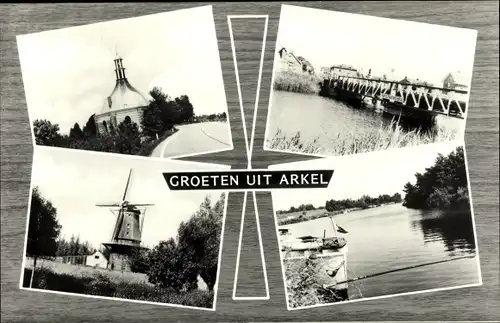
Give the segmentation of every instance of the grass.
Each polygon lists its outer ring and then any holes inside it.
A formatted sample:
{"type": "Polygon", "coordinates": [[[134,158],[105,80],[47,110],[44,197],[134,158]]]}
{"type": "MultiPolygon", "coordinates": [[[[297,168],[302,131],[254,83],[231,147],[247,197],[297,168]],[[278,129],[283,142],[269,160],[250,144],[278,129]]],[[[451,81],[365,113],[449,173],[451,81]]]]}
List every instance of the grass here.
{"type": "Polygon", "coordinates": [[[329,144],[325,145],[319,144],[320,136],[307,141],[302,141],[299,131],[292,136],[289,136],[279,129],[273,137],[267,141],[267,147],[271,149],[310,154],[341,155],[346,155],[370,152],[394,148],[414,147],[423,144],[428,144],[438,142],[450,141],[456,138],[457,132],[441,129],[438,130],[434,133],[427,133],[419,130],[405,131],[398,123],[393,120],[389,125],[383,126],[370,132],[358,133],[351,133],[351,138],[340,138],[340,135],[335,138],[329,138],[329,144]]]}
{"type": "MultiPolygon", "coordinates": [[[[196,307],[212,308],[213,304],[213,292],[202,290],[196,290],[184,292],[178,292],[172,289],[164,288],[148,283],[145,275],[134,273],[124,273],[99,269],[95,269],[88,267],[54,263],[47,266],[49,262],[45,262],[35,270],[34,278],[32,288],[80,294],[146,301],[169,304],[175,304],[196,307]]],[[[29,284],[32,272],[32,268],[24,268],[24,272],[23,287],[29,287],[29,284]]]]}
{"type": "MultiPolygon", "coordinates": [[[[51,260],[37,259],[37,268],[43,268],[48,269],[52,271],[57,274],[66,274],[71,275],[75,277],[84,277],[99,272],[108,276],[114,281],[125,281],[133,283],[145,283],[149,284],[147,277],[145,274],[124,271],[125,272],[117,271],[112,271],[107,269],[88,267],[90,266],[76,265],[56,262],[51,260]]],[[[33,260],[27,257],[25,267],[29,268],[33,266],[33,260]]]]}
{"type": "Polygon", "coordinates": [[[274,90],[280,91],[284,91],[309,94],[318,94],[320,90],[319,84],[320,80],[316,77],[310,75],[306,73],[301,73],[289,71],[281,71],[276,73],[274,80],[273,86],[274,90]]]}
{"type": "Polygon", "coordinates": [[[287,253],[284,254],[284,265],[288,298],[288,303],[290,308],[302,307],[343,301],[346,299],[337,291],[323,288],[324,283],[328,284],[329,282],[322,279],[321,274],[324,270],[324,259],[310,259],[305,257],[301,259],[286,260],[287,253]]]}
{"type": "Polygon", "coordinates": [[[153,152],[157,146],[167,138],[169,137],[178,131],[178,129],[174,127],[172,130],[168,130],[161,136],[157,139],[153,138],[149,138],[145,140],[145,141],[141,143],[141,148],[138,153],[137,155],[150,157],[153,152]]]}

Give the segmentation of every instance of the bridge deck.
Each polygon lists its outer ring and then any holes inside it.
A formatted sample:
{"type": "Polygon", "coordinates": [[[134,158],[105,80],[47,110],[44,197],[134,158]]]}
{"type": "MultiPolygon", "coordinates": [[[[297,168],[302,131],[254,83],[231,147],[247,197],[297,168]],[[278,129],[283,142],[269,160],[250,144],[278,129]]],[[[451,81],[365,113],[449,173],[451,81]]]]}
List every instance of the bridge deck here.
{"type": "Polygon", "coordinates": [[[344,76],[340,76],[335,79],[328,79],[323,83],[331,89],[346,91],[359,96],[362,98],[369,97],[377,100],[381,100],[383,104],[391,103],[393,105],[399,105],[403,108],[411,108],[416,109],[434,114],[441,114],[461,119],[465,118],[468,107],[468,91],[442,88],[417,84],[410,84],[393,81],[344,76]]]}

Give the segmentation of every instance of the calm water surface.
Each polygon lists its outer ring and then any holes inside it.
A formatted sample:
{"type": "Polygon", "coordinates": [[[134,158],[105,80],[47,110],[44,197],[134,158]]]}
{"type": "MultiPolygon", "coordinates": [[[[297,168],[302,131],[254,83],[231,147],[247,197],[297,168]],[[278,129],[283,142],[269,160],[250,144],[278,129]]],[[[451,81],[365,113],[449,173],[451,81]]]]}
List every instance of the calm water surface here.
{"type": "MultiPolygon", "coordinates": [[[[348,244],[347,265],[349,277],[362,276],[409,266],[447,259],[458,256],[475,254],[474,232],[470,213],[466,212],[450,214],[439,211],[425,211],[408,209],[399,204],[375,208],[334,216],[335,222],[349,232],[347,236],[348,244]]],[[[467,258],[403,271],[365,279],[349,285],[350,299],[360,298],[360,293],[365,297],[370,297],[425,290],[479,283],[479,270],[476,258],[467,258]]],[[[315,220],[283,226],[291,229],[292,236],[310,235],[323,236],[323,230],[327,229],[327,235],[333,234],[330,221],[327,217],[315,220]]]]}
{"type": "MultiPolygon", "coordinates": [[[[315,95],[278,91],[273,91],[272,104],[270,109],[269,124],[266,135],[266,139],[271,139],[276,133],[279,128],[288,135],[292,136],[299,132],[303,141],[308,141],[318,137],[318,144],[327,149],[331,142],[346,139],[350,140],[354,136],[367,132],[371,132],[381,127],[390,125],[392,117],[383,115],[371,109],[356,109],[340,101],[315,95]]],[[[436,121],[440,128],[456,131],[463,131],[464,124],[463,120],[445,116],[437,116],[436,121]]]]}
{"type": "Polygon", "coordinates": [[[333,139],[342,138],[348,138],[354,134],[379,128],[390,123],[390,119],[382,117],[380,113],[365,110],[355,109],[339,101],[322,97],[318,95],[309,95],[290,92],[274,91],[273,94],[268,133],[269,139],[280,129],[289,135],[293,135],[300,130],[301,138],[308,140],[319,136],[319,144],[326,144],[333,139]]]}

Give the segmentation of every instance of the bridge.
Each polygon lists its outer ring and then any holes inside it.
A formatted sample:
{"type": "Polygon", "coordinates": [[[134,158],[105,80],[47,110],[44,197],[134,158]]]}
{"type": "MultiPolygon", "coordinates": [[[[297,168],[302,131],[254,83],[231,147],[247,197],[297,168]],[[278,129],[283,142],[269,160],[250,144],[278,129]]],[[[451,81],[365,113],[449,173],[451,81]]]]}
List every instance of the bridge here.
{"type": "Polygon", "coordinates": [[[359,99],[362,103],[366,97],[372,98],[376,105],[382,105],[384,108],[392,110],[396,109],[400,112],[421,112],[430,115],[435,115],[439,114],[457,118],[464,119],[468,110],[468,91],[455,89],[450,89],[430,86],[419,84],[411,84],[394,81],[348,76],[339,76],[334,79],[325,79],[323,83],[322,93],[328,96],[339,96],[342,98],[359,99]]]}

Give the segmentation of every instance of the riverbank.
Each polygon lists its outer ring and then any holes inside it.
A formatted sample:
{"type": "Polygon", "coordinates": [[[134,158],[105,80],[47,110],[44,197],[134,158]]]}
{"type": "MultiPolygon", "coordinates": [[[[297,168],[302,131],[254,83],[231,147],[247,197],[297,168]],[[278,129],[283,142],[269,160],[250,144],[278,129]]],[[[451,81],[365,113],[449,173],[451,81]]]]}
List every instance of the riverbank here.
{"type": "Polygon", "coordinates": [[[313,220],[333,216],[343,214],[347,214],[356,211],[383,207],[388,205],[403,204],[401,203],[386,203],[379,205],[371,205],[366,208],[357,207],[340,210],[334,211],[327,211],[324,209],[320,209],[308,211],[303,212],[303,211],[284,213],[277,215],[278,219],[278,224],[279,226],[283,225],[294,224],[313,220]]]}
{"type": "Polygon", "coordinates": [[[378,128],[361,131],[351,132],[349,136],[342,137],[338,134],[336,138],[327,138],[328,144],[320,144],[320,135],[309,139],[305,139],[301,137],[301,132],[298,131],[292,134],[286,133],[279,128],[272,138],[266,140],[266,147],[269,149],[291,152],[296,152],[308,154],[329,155],[336,156],[370,152],[396,148],[414,147],[419,145],[454,140],[457,135],[456,131],[445,129],[440,129],[433,133],[422,132],[418,129],[409,131],[405,131],[394,119],[389,125],[382,125],[378,128]]]}
{"type": "Polygon", "coordinates": [[[308,94],[318,94],[320,91],[320,84],[319,86],[320,79],[316,77],[306,73],[301,73],[289,71],[280,71],[276,73],[274,78],[273,89],[276,91],[282,91],[299,93],[308,94]]]}

